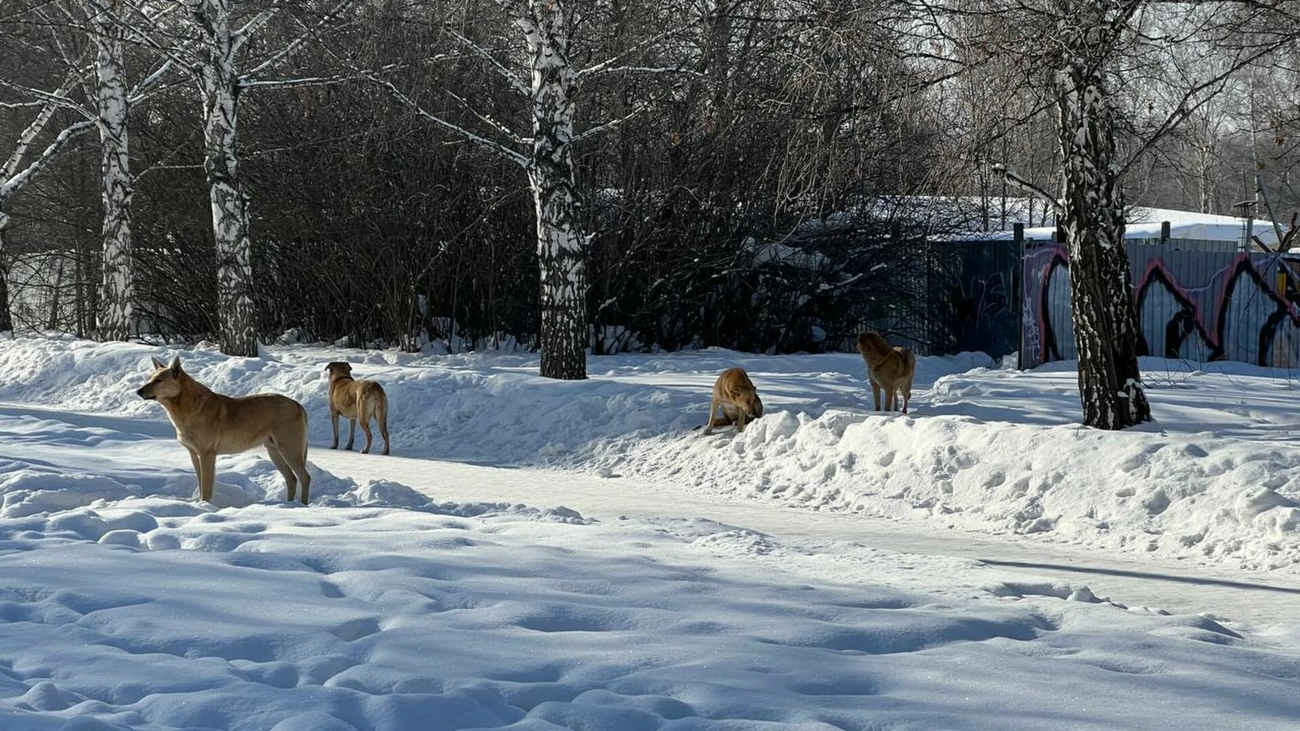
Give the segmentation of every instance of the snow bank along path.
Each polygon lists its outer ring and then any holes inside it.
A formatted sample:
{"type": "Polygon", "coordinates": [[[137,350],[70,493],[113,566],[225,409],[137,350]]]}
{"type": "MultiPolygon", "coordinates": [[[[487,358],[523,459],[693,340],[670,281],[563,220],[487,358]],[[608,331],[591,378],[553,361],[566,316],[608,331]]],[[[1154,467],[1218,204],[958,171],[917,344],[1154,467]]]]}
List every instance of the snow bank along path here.
{"type": "MultiPolygon", "coordinates": [[[[694,494],[766,501],[811,509],[915,520],[960,530],[1019,535],[1095,549],[1295,574],[1300,557],[1300,419],[1292,373],[1224,363],[1195,368],[1162,359],[1145,361],[1156,421],[1139,429],[1109,434],[1077,427],[1075,372],[1064,364],[1025,373],[985,368],[981,355],[920,359],[914,413],[908,416],[870,414],[861,361],[856,355],[752,356],[724,351],[592,358],[590,381],[561,383],[537,378],[535,356],[505,354],[434,356],[296,347],[272,349],[267,360],[229,358],[207,351],[185,352],[187,366],[198,379],[224,394],[278,391],[302,401],[311,415],[314,446],[328,444],[325,361],[352,360],[358,376],[378,378],[390,392],[395,454],[505,466],[547,466],[673,482],[694,494]],[[709,439],[689,430],[702,423],[711,381],[725,367],[738,364],[750,370],[770,411],[740,437],[724,431],[709,439]]],[[[151,356],[171,352],[137,345],[32,339],[0,342],[0,400],[163,420],[161,410],[133,395],[151,356]]]]}

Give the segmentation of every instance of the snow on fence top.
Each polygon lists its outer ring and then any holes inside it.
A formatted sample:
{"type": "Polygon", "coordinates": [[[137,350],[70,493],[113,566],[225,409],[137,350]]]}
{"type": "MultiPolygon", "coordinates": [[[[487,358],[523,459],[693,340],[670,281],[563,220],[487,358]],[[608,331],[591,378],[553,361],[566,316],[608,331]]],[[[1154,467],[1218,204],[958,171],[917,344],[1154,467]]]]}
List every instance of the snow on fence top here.
{"type": "MultiPolygon", "coordinates": [[[[1245,220],[1238,217],[1170,209],[1135,207],[1130,210],[1124,236],[1129,240],[1161,240],[1164,221],[1169,223],[1168,238],[1177,240],[1231,244],[1236,251],[1245,239],[1245,220]]],[[[1256,219],[1252,222],[1250,234],[1272,247],[1278,240],[1272,221],[1256,219]]],[[[968,234],[945,238],[960,240],[1010,240],[1015,236],[1012,229],[995,231],[973,231],[968,234]]],[[[1055,234],[1054,220],[1048,217],[1049,225],[1024,228],[1024,240],[1029,241],[1051,241],[1055,234]]],[[[1020,220],[1013,209],[1007,216],[1008,226],[1020,220]]],[[[1285,233],[1289,227],[1279,222],[1280,230],[1285,233]]]]}

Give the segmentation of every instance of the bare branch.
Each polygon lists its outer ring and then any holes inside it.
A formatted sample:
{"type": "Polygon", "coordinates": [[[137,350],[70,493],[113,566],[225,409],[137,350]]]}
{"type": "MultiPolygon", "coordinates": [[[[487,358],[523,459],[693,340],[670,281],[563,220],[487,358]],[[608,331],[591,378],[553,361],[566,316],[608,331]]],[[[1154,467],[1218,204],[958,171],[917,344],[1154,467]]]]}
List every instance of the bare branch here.
{"type": "Polygon", "coordinates": [[[619,73],[669,74],[683,74],[690,75],[706,79],[706,75],[695,70],[682,67],[649,67],[625,66],[623,67],[614,67],[606,68],[591,72],[586,76],[595,76],[619,73]]]}
{"type": "Polygon", "coordinates": [[[606,72],[629,55],[648,47],[664,39],[678,34],[695,25],[696,21],[669,30],[647,39],[608,59],[578,72],[579,79],[598,75],[606,72]]]}
{"type": "Polygon", "coordinates": [[[390,95],[395,99],[413,110],[421,117],[448,131],[455,133],[467,141],[481,148],[499,155],[523,167],[527,167],[529,159],[519,152],[494,141],[482,137],[423,109],[420,105],[403,93],[394,85],[390,82],[368,74],[367,78],[373,82],[387,89],[390,95]]]}
{"type": "Polygon", "coordinates": [[[524,138],[489,116],[478,112],[463,98],[452,92],[448,91],[447,94],[462,105],[466,110],[473,114],[483,122],[508,138],[513,142],[519,145],[532,144],[532,138],[524,138]]]}
{"type": "Polygon", "coordinates": [[[1053,207],[1058,213],[1062,211],[1064,207],[1061,201],[1040,187],[1026,180],[1000,163],[993,163],[990,168],[997,174],[1009,185],[1040,198],[1053,207]]]}
{"type": "Polygon", "coordinates": [[[575,135],[572,142],[576,144],[587,139],[609,131],[616,128],[629,120],[645,111],[649,107],[642,105],[634,109],[626,115],[620,118],[595,126],[575,135]]]}
{"type": "Polygon", "coordinates": [[[0,186],[0,205],[41,169],[72,139],[96,127],[94,121],[82,121],[65,128],[45,149],[35,160],[22,171],[5,180],[0,186]]]}
{"type": "Polygon", "coordinates": [[[247,85],[256,79],[259,74],[277,65],[293,54],[306,43],[317,36],[320,32],[333,23],[338,16],[357,0],[341,0],[333,9],[328,12],[312,27],[305,29],[304,33],[293,40],[278,52],[274,54],[252,69],[239,77],[239,82],[241,86],[247,85]]]}
{"type": "Polygon", "coordinates": [[[508,69],[485,49],[452,29],[446,28],[446,32],[480,58],[488,62],[493,69],[508,82],[512,89],[519,94],[526,97],[531,93],[528,85],[523,78],[508,69]]]}

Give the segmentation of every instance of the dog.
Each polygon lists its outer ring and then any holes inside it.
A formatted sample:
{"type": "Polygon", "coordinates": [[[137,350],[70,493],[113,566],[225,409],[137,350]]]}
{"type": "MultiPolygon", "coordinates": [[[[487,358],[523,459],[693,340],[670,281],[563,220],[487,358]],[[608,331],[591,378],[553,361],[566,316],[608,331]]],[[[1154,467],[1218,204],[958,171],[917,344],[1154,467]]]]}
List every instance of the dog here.
{"type": "Polygon", "coordinates": [[[889,345],[882,336],[872,330],[858,335],[857,346],[868,368],[868,378],[872,387],[875,410],[881,411],[881,390],[885,391],[885,411],[894,411],[898,405],[898,395],[902,396],[902,413],[907,414],[915,371],[916,357],[909,348],[889,345]]]}
{"type": "Polygon", "coordinates": [[[763,406],[753,383],[743,368],[735,367],[726,370],[719,376],[713,388],[709,412],[705,426],[704,434],[711,434],[714,427],[735,424],[738,432],[743,432],[747,420],[751,421],[762,416],[763,406]],[[716,416],[720,407],[722,416],[716,416]]]}
{"type": "Polygon", "coordinates": [[[306,467],[308,444],[307,412],[297,401],[279,394],[264,394],[234,398],[215,393],[192,378],[183,369],[178,356],[167,365],[152,357],[154,369],[147,383],[136,392],[141,398],[160,402],[175,427],[178,440],[188,451],[199,482],[201,499],[210,503],[213,497],[216,455],[235,454],[263,445],[287,484],[287,500],[294,501],[297,485],[301,483],[301,503],[308,504],[311,479],[306,467]]]}
{"type": "Polygon", "coordinates": [[[360,421],[365,438],[365,445],[361,453],[370,454],[373,438],[369,422],[374,417],[384,442],[383,455],[390,455],[390,445],[387,421],[388,403],[385,391],[377,382],[370,380],[353,380],[351,364],[344,362],[330,362],[326,367],[329,377],[329,400],[330,416],[333,429],[333,440],[330,449],[338,448],[339,435],[338,420],[340,415],[349,420],[349,438],[345,449],[349,450],[353,448],[357,422],[360,421]]]}

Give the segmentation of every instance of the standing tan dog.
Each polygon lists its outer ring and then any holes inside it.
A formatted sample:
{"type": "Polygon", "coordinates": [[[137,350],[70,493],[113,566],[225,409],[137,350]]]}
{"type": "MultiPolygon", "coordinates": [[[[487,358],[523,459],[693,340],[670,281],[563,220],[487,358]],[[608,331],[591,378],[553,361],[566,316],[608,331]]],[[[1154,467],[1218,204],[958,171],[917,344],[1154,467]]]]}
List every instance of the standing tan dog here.
{"type": "Polygon", "coordinates": [[[872,387],[875,411],[881,410],[881,389],[885,390],[885,411],[894,411],[898,405],[898,394],[903,395],[902,412],[907,413],[915,371],[916,359],[910,349],[889,345],[882,336],[872,330],[858,335],[857,347],[867,365],[869,379],[872,387]]]}
{"type": "Polygon", "coordinates": [[[329,377],[329,404],[333,435],[332,449],[337,449],[339,437],[338,420],[340,415],[349,420],[349,437],[345,450],[353,449],[356,425],[359,420],[366,439],[362,454],[370,454],[373,438],[369,423],[372,417],[376,421],[384,441],[383,455],[389,455],[389,435],[387,422],[388,402],[385,392],[377,382],[370,380],[354,380],[351,373],[351,364],[344,362],[331,362],[326,367],[329,377]]]}
{"type": "Polygon", "coordinates": [[[743,432],[746,420],[753,420],[763,416],[763,406],[754,385],[743,368],[735,367],[723,372],[716,381],[712,393],[710,407],[704,433],[711,434],[714,427],[735,424],[738,432],[743,432]],[[715,418],[720,406],[723,416],[715,418]]]}
{"type": "Polygon", "coordinates": [[[234,398],[214,393],[184,372],[178,356],[167,366],[156,358],[151,359],[155,368],[147,383],[136,392],[143,398],[157,401],[164,407],[176,430],[178,441],[188,450],[198,478],[202,500],[210,502],[213,498],[216,455],[235,454],[263,445],[287,483],[287,500],[294,501],[297,483],[301,482],[301,502],[307,505],[311,479],[306,468],[308,439],[306,410],[297,402],[283,395],[265,394],[234,398]]]}

